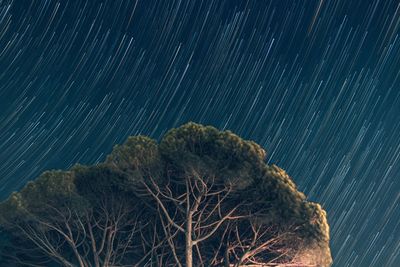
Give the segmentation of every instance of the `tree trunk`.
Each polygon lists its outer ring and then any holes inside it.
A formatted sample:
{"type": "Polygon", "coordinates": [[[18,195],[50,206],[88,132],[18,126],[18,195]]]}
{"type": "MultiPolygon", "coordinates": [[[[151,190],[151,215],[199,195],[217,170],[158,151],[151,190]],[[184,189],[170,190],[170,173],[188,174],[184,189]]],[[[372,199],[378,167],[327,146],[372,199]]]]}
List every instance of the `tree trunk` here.
{"type": "Polygon", "coordinates": [[[186,244],[185,249],[186,249],[185,253],[186,259],[186,267],[192,267],[193,265],[193,249],[192,230],[192,215],[190,211],[187,215],[186,234],[186,244]]]}

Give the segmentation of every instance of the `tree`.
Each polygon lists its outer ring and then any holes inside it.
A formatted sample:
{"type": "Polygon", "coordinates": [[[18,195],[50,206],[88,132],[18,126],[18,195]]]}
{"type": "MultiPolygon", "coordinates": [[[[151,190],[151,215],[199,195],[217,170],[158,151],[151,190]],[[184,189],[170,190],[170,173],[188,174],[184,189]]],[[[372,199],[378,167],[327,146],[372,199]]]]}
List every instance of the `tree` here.
{"type": "Polygon", "coordinates": [[[14,247],[15,253],[6,255],[7,260],[17,266],[52,266],[136,266],[329,266],[331,262],[329,247],[329,230],[325,212],[318,204],[307,201],[305,195],[298,191],[292,179],[281,169],[274,165],[265,165],[265,151],[256,143],[244,140],[229,131],[222,132],[212,127],[189,123],[167,133],[159,143],[145,136],[130,137],[122,146],[116,146],[105,162],[94,166],[75,166],[71,170],[46,172],[36,180],[27,184],[20,192],[14,193],[4,202],[0,204],[0,226],[9,241],[5,247],[14,247]]]}

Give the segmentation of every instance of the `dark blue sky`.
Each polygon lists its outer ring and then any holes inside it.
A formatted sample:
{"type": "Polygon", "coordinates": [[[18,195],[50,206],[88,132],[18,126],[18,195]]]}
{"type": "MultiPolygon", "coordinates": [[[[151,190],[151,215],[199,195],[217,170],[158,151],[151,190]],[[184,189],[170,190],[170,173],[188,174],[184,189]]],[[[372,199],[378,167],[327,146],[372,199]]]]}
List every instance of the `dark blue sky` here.
{"type": "Polygon", "coordinates": [[[77,162],[90,164],[103,160],[114,144],[123,142],[129,135],[146,134],[157,139],[169,129],[188,121],[210,124],[222,129],[229,129],[244,137],[260,143],[268,152],[268,161],[285,169],[312,201],[321,202],[328,213],[331,229],[331,245],[335,266],[400,266],[400,19],[400,3],[390,0],[298,0],[255,1],[191,0],[115,0],[111,1],[83,0],[0,0],[0,198],[4,198],[46,169],[65,169],[77,162]]]}

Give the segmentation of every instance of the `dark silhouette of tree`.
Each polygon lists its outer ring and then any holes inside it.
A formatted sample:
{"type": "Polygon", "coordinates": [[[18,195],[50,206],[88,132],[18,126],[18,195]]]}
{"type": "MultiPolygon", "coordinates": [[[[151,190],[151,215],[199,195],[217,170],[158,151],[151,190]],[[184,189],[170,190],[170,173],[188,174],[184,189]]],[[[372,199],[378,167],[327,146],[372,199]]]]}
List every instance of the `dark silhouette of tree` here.
{"type": "Polygon", "coordinates": [[[329,247],[329,229],[324,211],[318,204],[307,201],[305,195],[298,191],[292,179],[281,169],[274,165],[265,165],[265,151],[254,142],[244,140],[229,131],[223,131],[193,123],[188,123],[167,133],[159,143],[145,136],[130,137],[123,145],[116,147],[103,163],[93,166],[75,166],[69,171],[48,171],[34,181],[30,182],[19,192],[14,193],[5,201],[0,204],[0,229],[5,241],[0,248],[3,255],[0,259],[10,266],[93,266],[97,267],[128,266],[329,266],[331,262],[329,247]]]}

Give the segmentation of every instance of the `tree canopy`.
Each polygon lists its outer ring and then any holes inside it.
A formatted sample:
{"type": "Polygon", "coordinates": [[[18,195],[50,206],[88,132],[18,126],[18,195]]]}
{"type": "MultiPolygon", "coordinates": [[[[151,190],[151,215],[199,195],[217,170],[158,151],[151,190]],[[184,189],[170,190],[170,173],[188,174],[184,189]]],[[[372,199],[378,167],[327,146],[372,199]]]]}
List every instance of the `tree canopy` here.
{"type": "Polygon", "coordinates": [[[295,184],[285,171],[274,165],[269,166],[265,162],[266,152],[255,142],[244,140],[230,131],[220,131],[213,127],[192,123],[188,123],[178,128],[172,129],[158,142],[146,136],[130,136],[123,145],[117,145],[103,163],[92,166],[77,165],[67,171],[47,171],[0,204],[0,229],[3,241],[0,247],[0,260],[11,266],[105,266],[278,266],[330,266],[329,229],[325,212],[319,204],[307,201],[306,196],[296,188],[295,184]]]}

